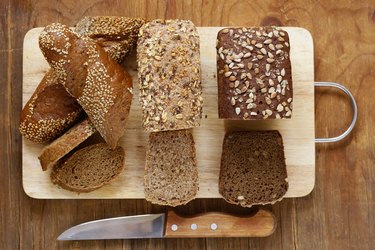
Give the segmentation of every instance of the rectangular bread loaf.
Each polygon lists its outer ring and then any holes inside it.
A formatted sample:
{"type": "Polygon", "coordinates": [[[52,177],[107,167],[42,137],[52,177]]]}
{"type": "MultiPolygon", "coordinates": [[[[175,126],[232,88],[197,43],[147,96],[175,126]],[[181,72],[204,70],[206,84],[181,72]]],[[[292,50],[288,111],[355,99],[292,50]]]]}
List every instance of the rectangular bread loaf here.
{"type": "Polygon", "coordinates": [[[260,27],[258,28],[226,28],[221,30],[217,36],[218,99],[219,113],[219,118],[228,119],[243,119],[250,120],[291,118],[292,113],[293,97],[292,78],[290,56],[290,47],[288,33],[280,28],[276,27],[260,27]]]}
{"type": "Polygon", "coordinates": [[[143,112],[143,126],[145,130],[153,132],[171,130],[185,129],[199,126],[202,113],[202,106],[199,45],[199,37],[195,26],[191,21],[183,20],[153,20],[143,26],[140,30],[137,49],[138,73],[140,92],[140,101],[143,112]]]}

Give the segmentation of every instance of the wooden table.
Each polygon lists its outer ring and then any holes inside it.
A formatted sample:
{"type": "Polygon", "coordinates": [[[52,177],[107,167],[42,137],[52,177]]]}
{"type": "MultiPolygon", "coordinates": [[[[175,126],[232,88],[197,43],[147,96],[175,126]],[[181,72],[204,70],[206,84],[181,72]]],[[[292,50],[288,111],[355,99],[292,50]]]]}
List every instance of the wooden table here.
{"type": "MultiPolygon", "coordinates": [[[[93,1],[89,4],[79,0],[54,2],[45,0],[35,1],[0,1],[0,8],[0,125],[1,161],[0,168],[0,209],[1,213],[0,242],[1,249],[54,249],[58,248],[85,249],[146,249],[250,249],[369,249],[375,245],[375,127],[375,118],[373,108],[375,104],[375,1],[323,1],[309,4],[304,1],[208,1],[93,1]],[[143,200],[37,200],[27,197],[23,191],[21,170],[21,137],[18,131],[19,115],[22,108],[22,44],[25,33],[31,28],[58,21],[73,26],[83,15],[119,15],[152,18],[175,18],[190,19],[198,26],[241,26],[274,25],[299,26],[308,29],[314,38],[315,54],[315,81],[338,81],[350,89],[357,100],[359,111],[358,122],[352,134],[341,143],[316,145],[316,182],[314,191],[305,198],[286,199],[272,207],[279,221],[278,228],[272,236],[265,238],[185,239],[164,239],[57,242],[55,237],[68,227],[89,220],[110,217],[163,211],[161,207],[151,205],[143,200]]],[[[351,120],[350,103],[343,94],[333,90],[316,90],[316,137],[334,136],[342,132],[351,120]]],[[[228,205],[220,199],[204,199],[194,201],[177,210],[186,214],[197,212],[219,210],[242,210],[228,205]]]]}

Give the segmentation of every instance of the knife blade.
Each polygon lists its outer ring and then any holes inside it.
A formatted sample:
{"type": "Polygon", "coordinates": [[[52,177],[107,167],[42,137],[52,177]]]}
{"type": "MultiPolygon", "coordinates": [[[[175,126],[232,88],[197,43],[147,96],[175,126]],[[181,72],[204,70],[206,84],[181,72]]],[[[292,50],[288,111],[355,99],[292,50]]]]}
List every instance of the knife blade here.
{"type": "Polygon", "coordinates": [[[260,208],[253,216],[237,216],[219,212],[210,212],[197,215],[190,217],[183,217],[178,215],[173,211],[169,211],[165,214],[150,214],[120,217],[91,221],[77,225],[66,230],[58,238],[58,240],[90,240],[113,239],[155,238],[179,238],[220,237],[263,237],[271,235],[275,230],[277,223],[275,217],[272,212],[260,208]]]}

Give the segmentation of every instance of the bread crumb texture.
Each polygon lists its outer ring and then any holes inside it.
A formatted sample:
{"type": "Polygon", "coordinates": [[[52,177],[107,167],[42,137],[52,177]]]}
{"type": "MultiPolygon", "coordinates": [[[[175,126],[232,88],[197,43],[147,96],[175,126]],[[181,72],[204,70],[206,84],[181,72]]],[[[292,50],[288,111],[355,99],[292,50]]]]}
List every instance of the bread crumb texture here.
{"type": "Polygon", "coordinates": [[[250,207],[254,205],[272,204],[283,198],[288,188],[287,174],[282,137],[278,131],[244,131],[240,132],[227,132],[224,139],[219,180],[219,193],[230,203],[237,204],[246,207],[250,207]]]}

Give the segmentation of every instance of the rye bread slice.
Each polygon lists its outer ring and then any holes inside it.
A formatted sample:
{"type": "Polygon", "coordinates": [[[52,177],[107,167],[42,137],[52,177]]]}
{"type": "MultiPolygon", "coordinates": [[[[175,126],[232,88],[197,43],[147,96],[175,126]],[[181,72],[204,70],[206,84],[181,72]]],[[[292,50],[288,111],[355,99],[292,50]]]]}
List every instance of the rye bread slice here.
{"type": "Polygon", "coordinates": [[[152,203],[162,205],[176,206],[185,204],[194,199],[199,189],[197,162],[196,160],[195,145],[191,129],[187,130],[180,130],[160,132],[155,132],[150,134],[146,156],[146,162],[144,182],[145,186],[145,198],[152,203]]]}
{"type": "Polygon", "coordinates": [[[287,174],[282,137],[278,131],[243,131],[239,132],[227,132],[224,139],[219,180],[219,192],[227,202],[240,205],[244,207],[249,207],[256,205],[272,204],[282,199],[288,188],[287,174]]]}
{"type": "Polygon", "coordinates": [[[93,191],[107,184],[117,177],[122,172],[124,165],[124,152],[123,148],[119,146],[112,150],[106,143],[99,143],[86,147],[75,152],[70,156],[58,162],[53,168],[51,174],[51,179],[53,183],[57,184],[63,188],[72,191],[80,193],[93,191]]]}
{"type": "Polygon", "coordinates": [[[44,147],[41,153],[38,157],[43,170],[44,171],[56,164],[57,162],[84,141],[97,131],[87,117],[81,121],[71,128],[61,136],[56,139],[50,144],[44,147]]]}

